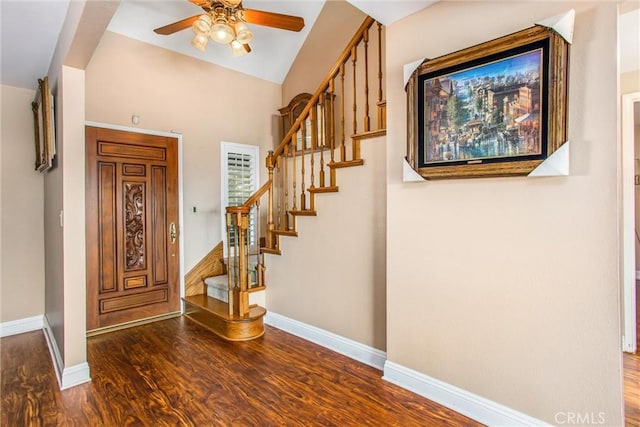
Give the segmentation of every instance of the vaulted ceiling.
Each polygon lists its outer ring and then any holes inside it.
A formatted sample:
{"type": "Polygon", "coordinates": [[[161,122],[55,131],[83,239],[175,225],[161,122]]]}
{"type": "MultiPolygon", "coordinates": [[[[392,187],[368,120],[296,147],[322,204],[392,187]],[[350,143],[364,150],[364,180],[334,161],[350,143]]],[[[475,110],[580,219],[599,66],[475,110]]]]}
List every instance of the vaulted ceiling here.
{"type": "MultiPolygon", "coordinates": [[[[228,46],[210,43],[204,53],[199,51],[190,44],[193,33],[189,28],[169,36],[155,35],[153,29],[202,12],[200,8],[186,0],[121,0],[118,8],[112,18],[107,30],[251,75],[278,83],[282,82],[321,10],[326,0],[244,0],[243,7],[300,16],[305,19],[305,28],[299,33],[251,25],[255,37],[251,44],[252,54],[234,59],[228,46]]],[[[37,78],[46,75],[66,16],[70,0],[1,0],[0,4],[1,32],[0,36],[2,57],[0,75],[2,84],[33,89],[37,78]]],[[[347,0],[386,25],[431,4],[435,0],[347,0]]]]}
{"type": "MultiPolygon", "coordinates": [[[[121,0],[118,8],[112,18],[107,30],[251,75],[278,83],[282,82],[326,1],[345,1],[345,0],[244,0],[243,7],[300,16],[305,19],[305,28],[299,33],[251,25],[254,36],[251,54],[238,58],[232,57],[229,47],[210,43],[205,52],[200,52],[191,45],[192,32],[189,28],[169,36],[155,35],[153,29],[201,12],[200,8],[186,0],[121,0]]],[[[46,75],[67,13],[70,0],[0,0],[0,45],[1,55],[0,70],[1,84],[34,89],[37,78],[46,75]]],[[[386,25],[411,14],[436,2],[438,0],[346,0],[386,25]]],[[[640,17],[640,10],[636,9],[621,15],[620,23],[621,72],[639,68],[638,28],[640,17]]]]}

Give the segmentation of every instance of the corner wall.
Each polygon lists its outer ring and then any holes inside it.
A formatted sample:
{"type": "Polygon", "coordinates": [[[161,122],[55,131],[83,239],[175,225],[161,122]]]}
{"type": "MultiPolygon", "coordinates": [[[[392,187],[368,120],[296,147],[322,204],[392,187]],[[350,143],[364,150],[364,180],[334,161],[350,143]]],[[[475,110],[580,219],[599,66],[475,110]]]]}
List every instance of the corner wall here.
{"type": "Polygon", "coordinates": [[[44,182],[42,174],[34,170],[35,151],[34,146],[33,116],[31,105],[36,91],[2,85],[0,89],[1,93],[1,158],[1,204],[2,208],[1,225],[1,258],[0,323],[19,320],[44,314],[44,225],[42,216],[44,208],[43,194],[44,182]]]}
{"type": "Polygon", "coordinates": [[[606,425],[622,425],[621,357],[618,297],[618,211],[617,70],[616,3],[595,2],[441,2],[387,27],[388,142],[387,147],[387,350],[388,360],[547,422],[559,424],[568,413],[603,415],[606,425]],[[577,13],[571,55],[569,121],[571,176],[550,178],[494,178],[402,183],[402,160],[405,155],[406,100],[402,80],[403,65],[424,57],[433,58],[527,28],[537,21],[575,8],[577,13]]]}
{"type": "Polygon", "coordinates": [[[84,96],[85,90],[84,71],[63,65],[59,71],[56,95],[56,156],[54,167],[48,171],[45,177],[45,207],[44,211],[46,260],[45,265],[46,282],[45,293],[45,332],[54,356],[53,360],[61,388],[66,388],[89,380],[86,350],[86,309],[84,191],[85,176],[84,155],[84,96]]]}

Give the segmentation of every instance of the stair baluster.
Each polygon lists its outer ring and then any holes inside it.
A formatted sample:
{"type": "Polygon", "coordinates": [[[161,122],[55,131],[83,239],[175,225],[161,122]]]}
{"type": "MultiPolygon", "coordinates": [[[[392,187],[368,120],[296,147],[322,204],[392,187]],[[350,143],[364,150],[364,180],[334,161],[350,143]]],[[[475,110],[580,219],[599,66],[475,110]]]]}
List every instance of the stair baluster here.
{"type": "Polygon", "coordinates": [[[320,97],[320,113],[318,119],[319,138],[320,140],[318,143],[320,147],[320,160],[319,183],[319,187],[325,187],[324,155],[324,152],[326,148],[326,144],[325,137],[326,133],[325,114],[325,104],[326,100],[323,92],[320,97]]]}
{"type": "Polygon", "coordinates": [[[365,89],[364,87],[365,101],[364,106],[365,110],[364,121],[364,132],[370,131],[369,101],[369,85],[368,81],[369,77],[368,68],[369,67],[368,58],[369,29],[366,29],[363,34],[364,52],[364,65],[365,77],[364,81],[365,89]]]}
{"type": "MultiPolygon", "coordinates": [[[[310,111],[310,129],[311,133],[310,152],[310,184],[308,188],[315,188],[315,173],[314,175],[315,158],[314,153],[318,143],[318,137],[317,114],[318,104],[315,104],[310,111]]],[[[310,210],[315,210],[312,206],[310,210]]]]}
{"type": "Polygon", "coordinates": [[[377,104],[378,110],[378,129],[386,129],[386,104],[383,100],[383,93],[382,84],[383,78],[382,65],[383,61],[382,56],[383,49],[382,48],[382,24],[377,21],[378,37],[378,100],[377,104]]]}
{"type": "Polygon", "coordinates": [[[301,165],[301,176],[300,199],[300,210],[302,211],[306,210],[306,198],[305,175],[305,149],[307,133],[306,119],[304,124],[301,128],[301,153],[300,157],[301,165]]]}
{"type": "Polygon", "coordinates": [[[344,63],[340,63],[340,68],[341,93],[340,97],[341,101],[341,112],[340,119],[341,135],[340,158],[341,163],[346,161],[345,130],[345,68],[344,63]]]}
{"type": "MultiPolygon", "coordinates": [[[[329,103],[330,107],[329,122],[329,128],[330,158],[330,165],[335,163],[335,114],[334,115],[335,107],[335,78],[331,78],[329,82],[328,91],[329,89],[329,103]]],[[[336,171],[334,168],[330,168],[330,186],[335,188],[336,184],[336,171]]]]}

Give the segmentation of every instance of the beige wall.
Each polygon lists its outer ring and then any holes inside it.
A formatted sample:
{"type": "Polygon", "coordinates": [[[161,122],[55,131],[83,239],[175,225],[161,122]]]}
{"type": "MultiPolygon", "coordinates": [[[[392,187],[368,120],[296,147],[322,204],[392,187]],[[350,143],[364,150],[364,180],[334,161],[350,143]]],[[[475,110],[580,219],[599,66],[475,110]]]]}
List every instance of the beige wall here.
{"type": "MultiPolygon", "coordinates": [[[[64,153],[66,149],[63,130],[64,126],[64,108],[62,90],[56,89],[55,101],[57,106],[56,125],[56,150],[55,167],[46,173],[44,181],[44,240],[45,262],[45,316],[54,336],[59,348],[60,356],[64,358],[64,264],[63,230],[61,223],[60,214],[63,209],[63,181],[64,153]]],[[[84,264],[78,264],[79,268],[84,269],[84,264]]],[[[57,72],[61,73],[61,69],[57,72]]]]}
{"type": "Polygon", "coordinates": [[[280,237],[282,256],[269,255],[267,261],[267,307],[269,311],[306,323],[381,350],[386,349],[385,239],[385,137],[380,137],[362,142],[362,156],[365,160],[364,166],[337,170],[338,193],[319,194],[316,199],[317,217],[298,217],[298,237],[280,237]]]}
{"type": "Polygon", "coordinates": [[[282,85],[282,98],[285,106],[296,94],[307,92],[313,94],[366,16],[363,12],[343,0],[326,1],[320,14],[293,63],[282,85]]]}
{"type": "Polygon", "coordinates": [[[1,167],[1,236],[0,322],[12,321],[44,314],[44,258],[43,241],[44,237],[43,210],[43,175],[34,170],[34,154],[33,116],[31,110],[31,105],[36,91],[1,85],[1,167]]]}
{"type": "Polygon", "coordinates": [[[616,4],[597,2],[442,2],[387,27],[388,129],[387,162],[387,359],[553,424],[557,412],[604,413],[607,425],[621,425],[621,356],[618,307],[617,164],[617,125],[616,50],[616,4]],[[436,57],[531,26],[534,22],[573,9],[577,11],[571,57],[569,133],[571,142],[570,176],[554,178],[501,178],[402,183],[402,162],[405,151],[405,95],[402,85],[402,66],[423,57],[436,57]]]}
{"type": "MultiPolygon", "coordinates": [[[[260,157],[265,158],[278,132],[272,126],[271,118],[281,105],[280,85],[265,81],[162,49],[107,31],[86,70],[86,120],[133,127],[130,117],[135,114],[140,117],[139,128],[168,132],[174,130],[183,134],[184,223],[185,261],[183,274],[222,239],[220,220],[220,140],[261,146],[260,157]],[[191,213],[191,206],[197,206],[197,213],[191,213]]],[[[261,169],[261,181],[266,180],[266,171],[261,169]]]]}

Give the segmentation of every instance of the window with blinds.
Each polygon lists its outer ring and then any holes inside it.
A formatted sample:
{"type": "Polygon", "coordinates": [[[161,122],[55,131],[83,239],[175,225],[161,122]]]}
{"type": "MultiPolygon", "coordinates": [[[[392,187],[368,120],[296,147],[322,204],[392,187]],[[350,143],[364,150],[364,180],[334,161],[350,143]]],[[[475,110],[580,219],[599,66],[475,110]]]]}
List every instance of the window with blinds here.
{"type": "MultiPolygon", "coordinates": [[[[257,190],[259,180],[257,162],[260,147],[226,142],[221,142],[221,146],[222,180],[222,238],[226,240],[226,217],[224,209],[227,206],[237,206],[241,205],[257,190]]],[[[249,230],[247,237],[249,245],[254,246],[257,238],[256,229],[256,214],[254,209],[251,210],[249,221],[249,230]]],[[[236,236],[231,236],[232,240],[236,236]]]]}

